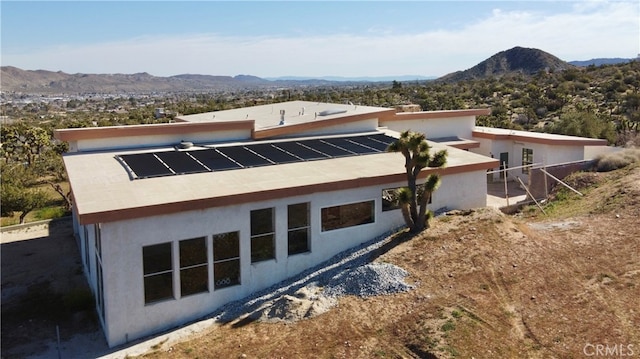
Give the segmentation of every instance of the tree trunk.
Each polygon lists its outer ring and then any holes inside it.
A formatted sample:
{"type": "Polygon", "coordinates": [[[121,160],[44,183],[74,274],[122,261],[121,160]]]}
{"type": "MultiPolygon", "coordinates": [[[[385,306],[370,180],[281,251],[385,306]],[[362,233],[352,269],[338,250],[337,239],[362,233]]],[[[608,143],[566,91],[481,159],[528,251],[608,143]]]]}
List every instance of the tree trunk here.
{"type": "Polygon", "coordinates": [[[420,230],[422,230],[428,227],[426,221],[426,216],[428,203],[431,196],[431,192],[427,191],[426,187],[421,198],[420,199],[420,204],[418,219],[417,224],[420,228],[420,230]]]}
{"type": "Polygon", "coordinates": [[[407,173],[408,187],[411,192],[411,199],[409,203],[409,211],[414,227],[417,223],[418,217],[417,194],[416,178],[409,173],[407,173]]]}
{"type": "Polygon", "coordinates": [[[64,191],[60,185],[56,183],[52,182],[48,182],[57,193],[61,195],[61,196],[65,202],[65,209],[66,211],[70,211],[72,207],[72,203],[70,194],[72,193],[70,191],[66,193],[64,191]]]}
{"type": "Polygon", "coordinates": [[[405,223],[410,230],[411,232],[415,232],[415,223],[412,218],[410,212],[409,204],[403,204],[401,207],[402,214],[405,221],[405,223]]]}
{"type": "Polygon", "coordinates": [[[25,219],[27,215],[30,211],[23,211],[19,217],[19,222],[20,224],[24,224],[25,223],[25,219]]]}

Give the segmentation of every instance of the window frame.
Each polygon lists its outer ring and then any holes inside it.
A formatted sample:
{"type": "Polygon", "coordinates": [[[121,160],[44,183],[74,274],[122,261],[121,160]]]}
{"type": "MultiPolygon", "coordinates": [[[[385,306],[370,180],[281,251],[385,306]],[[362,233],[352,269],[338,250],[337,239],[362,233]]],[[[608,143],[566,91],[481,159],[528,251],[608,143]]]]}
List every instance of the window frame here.
{"type": "Polygon", "coordinates": [[[522,173],[525,174],[530,174],[531,170],[531,165],[533,165],[533,149],[531,148],[524,148],[523,146],[522,151],[522,173]]]}
{"type": "Polygon", "coordinates": [[[209,292],[208,264],[208,254],[207,241],[206,237],[197,237],[193,238],[178,241],[178,250],[180,289],[180,297],[184,297],[209,292]],[[203,252],[204,256],[203,261],[193,264],[189,264],[183,265],[183,244],[187,245],[187,242],[192,242],[195,241],[201,241],[203,246],[203,252]],[[206,277],[204,281],[204,288],[196,291],[185,293],[186,289],[185,285],[187,277],[184,273],[191,272],[195,269],[200,269],[204,267],[206,277]]]}
{"type": "MultiPolygon", "coordinates": [[[[408,186],[400,186],[402,187],[383,188],[382,191],[381,196],[382,212],[385,212],[402,209],[398,201],[397,203],[397,198],[396,194],[398,190],[408,186]],[[385,195],[391,197],[391,201],[385,199],[385,195]],[[388,203],[387,207],[384,203],[388,203]]],[[[418,196],[424,191],[425,183],[416,185],[418,196]]],[[[433,197],[435,193],[434,191],[428,200],[427,204],[431,204],[433,201],[433,197]]]]}
{"type": "Polygon", "coordinates": [[[101,226],[100,222],[99,223],[94,224],[94,236],[95,254],[96,276],[96,303],[101,317],[104,322],[105,319],[105,312],[106,312],[104,300],[104,282],[102,266],[102,249],[101,226]]]}
{"type": "MultiPolygon", "coordinates": [[[[291,204],[287,206],[287,250],[289,256],[311,252],[310,239],[311,232],[310,217],[310,202],[303,202],[301,203],[291,204]],[[302,206],[304,204],[306,217],[305,215],[304,225],[295,227],[292,227],[292,209],[295,211],[292,207],[297,206],[302,206]],[[303,230],[305,234],[305,246],[304,250],[292,251],[292,240],[296,240],[295,235],[297,233],[302,233],[303,230]]],[[[297,225],[298,223],[293,224],[297,225]]]]}
{"type": "Polygon", "coordinates": [[[251,264],[275,259],[276,255],[276,244],[275,213],[275,207],[269,207],[267,208],[263,208],[252,210],[250,212],[250,238],[251,260],[251,264]],[[270,213],[270,230],[263,232],[254,232],[254,224],[257,225],[260,223],[254,223],[253,214],[262,211],[267,211],[268,209],[270,213]],[[267,256],[258,256],[259,252],[254,251],[254,242],[260,241],[261,242],[266,239],[271,241],[271,253],[267,256]]]}
{"type": "Polygon", "coordinates": [[[212,256],[211,256],[213,264],[213,280],[214,290],[218,290],[238,285],[241,285],[241,274],[240,251],[240,231],[233,231],[231,232],[220,233],[212,235],[212,256]],[[216,250],[215,250],[217,238],[224,238],[229,235],[235,235],[234,239],[237,241],[237,249],[236,247],[237,256],[232,256],[216,259],[216,250]],[[217,265],[222,265],[236,261],[237,265],[237,270],[238,276],[236,282],[232,278],[226,277],[230,279],[228,283],[218,283],[221,281],[216,279],[217,272],[216,269],[217,265]]]}
{"type": "Polygon", "coordinates": [[[143,284],[144,299],[145,305],[149,305],[154,304],[160,302],[171,300],[175,300],[174,275],[174,264],[173,260],[174,256],[173,242],[169,241],[171,242],[166,242],[154,244],[142,247],[143,284]],[[161,269],[161,270],[149,273],[145,273],[145,248],[158,247],[159,246],[168,246],[169,250],[169,259],[170,267],[167,269],[161,269]],[[147,278],[151,278],[155,277],[164,276],[168,274],[172,275],[171,276],[171,280],[167,283],[170,283],[170,295],[158,298],[147,299],[147,278]]]}
{"type": "Polygon", "coordinates": [[[376,210],[375,201],[374,199],[358,202],[347,203],[335,206],[325,207],[321,208],[320,214],[321,226],[321,231],[325,232],[353,227],[375,223],[376,219],[376,210]],[[370,205],[370,213],[366,222],[360,222],[355,224],[351,224],[343,218],[343,212],[351,207],[368,204],[370,205]],[[337,216],[337,225],[332,223],[330,227],[326,224],[328,218],[324,218],[329,215],[337,216]]]}

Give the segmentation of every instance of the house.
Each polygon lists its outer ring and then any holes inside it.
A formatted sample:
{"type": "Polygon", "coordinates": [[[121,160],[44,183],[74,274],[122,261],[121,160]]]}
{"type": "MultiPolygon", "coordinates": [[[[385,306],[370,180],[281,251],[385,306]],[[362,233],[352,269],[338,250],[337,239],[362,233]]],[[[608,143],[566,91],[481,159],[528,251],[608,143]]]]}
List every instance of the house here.
{"type": "MultiPolygon", "coordinates": [[[[516,168],[517,177],[522,177],[523,182],[529,182],[529,175],[531,168],[575,162],[591,159],[599,153],[606,152],[607,140],[552,134],[483,127],[475,127],[471,135],[481,145],[471,151],[491,157],[499,158],[500,168],[516,168]]],[[[493,179],[497,179],[500,173],[495,173],[493,179]]]]}
{"type": "Polygon", "coordinates": [[[109,346],[115,346],[201,318],[227,303],[284,280],[339,253],[402,226],[402,214],[387,196],[392,190],[405,185],[404,160],[401,154],[384,152],[387,146],[405,129],[427,132],[433,150],[448,149],[448,162],[446,168],[422,170],[422,178],[435,171],[442,175],[442,184],[430,203],[431,208],[467,209],[486,206],[486,172],[499,166],[498,159],[486,155],[486,151],[502,151],[498,141],[514,141],[500,136],[486,139],[475,126],[475,116],[488,114],[488,109],[400,113],[392,109],[363,106],[294,101],[178,117],[175,123],[57,130],[56,137],[69,143],[70,152],[63,156],[74,199],[73,218],[85,274],[95,295],[98,315],[109,346]]]}

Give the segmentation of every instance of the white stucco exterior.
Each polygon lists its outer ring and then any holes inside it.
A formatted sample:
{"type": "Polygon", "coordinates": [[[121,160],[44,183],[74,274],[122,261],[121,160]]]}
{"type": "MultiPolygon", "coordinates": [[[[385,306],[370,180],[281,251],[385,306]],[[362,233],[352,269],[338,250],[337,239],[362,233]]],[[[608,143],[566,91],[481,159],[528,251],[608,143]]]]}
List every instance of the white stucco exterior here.
{"type": "MultiPolygon", "coordinates": [[[[232,300],[236,300],[290,277],[324,261],[333,255],[402,226],[403,220],[399,210],[382,212],[381,194],[383,189],[404,186],[402,182],[381,186],[376,186],[312,195],[292,197],[266,202],[260,202],[130,220],[101,224],[102,261],[119,270],[104,270],[105,334],[110,345],[116,345],[191,321],[204,316],[232,300]],[[174,253],[178,252],[178,241],[205,236],[210,250],[212,234],[240,231],[241,284],[213,291],[213,273],[212,256],[209,252],[209,291],[185,297],[179,296],[179,265],[174,254],[174,292],[177,298],[145,305],[142,264],[142,247],[171,241],[174,253]],[[264,208],[275,208],[276,248],[276,259],[251,264],[250,256],[250,211],[264,208]],[[327,231],[321,231],[321,208],[365,201],[375,201],[375,223],[327,231]],[[287,205],[310,202],[310,252],[289,256],[287,252],[287,205]]],[[[485,205],[485,193],[476,189],[486,186],[484,171],[446,177],[430,207],[436,209],[443,205],[458,208],[479,207],[485,205]]],[[[95,256],[93,226],[88,225],[90,256],[95,256]]],[[[95,261],[90,261],[91,273],[95,273],[95,261]]],[[[92,287],[97,286],[93,280],[92,287]]]]}
{"type": "Polygon", "coordinates": [[[117,158],[122,155],[152,152],[156,148],[174,152],[182,140],[210,146],[244,146],[256,142],[276,144],[294,138],[305,139],[377,133],[393,137],[406,130],[426,133],[428,139],[461,139],[465,146],[457,148],[452,144],[429,142],[434,151],[445,149],[449,152],[446,169],[424,169],[422,173],[440,173],[443,182],[432,198],[430,209],[467,209],[486,206],[486,172],[498,166],[499,153],[508,153],[510,167],[521,165],[522,148],[532,149],[534,162],[548,164],[582,159],[588,140],[565,136],[519,133],[475,128],[475,116],[490,113],[487,109],[396,114],[385,108],[292,101],[294,102],[180,117],[181,124],[63,130],[56,134],[59,139],[69,142],[71,150],[64,158],[74,197],[74,228],[77,235],[85,273],[96,298],[96,308],[109,345],[115,346],[183,324],[208,315],[225,304],[270,286],[325,261],[336,254],[394,230],[404,224],[400,209],[383,211],[382,191],[406,185],[402,155],[395,153],[378,153],[237,169],[147,178],[132,176],[117,158]],[[172,253],[173,298],[145,304],[143,248],[170,242],[172,253]],[[206,237],[207,257],[207,291],[187,296],[181,296],[179,250],[181,240],[206,237]],[[240,284],[214,290],[213,235],[229,232],[239,232],[240,284]],[[251,210],[274,208],[275,258],[251,263],[251,210]],[[326,231],[322,230],[321,209],[370,201],[374,203],[374,222],[326,231]],[[309,203],[309,252],[288,255],[288,205],[309,203]],[[276,125],[280,110],[284,110],[285,125],[276,125]]]}
{"type": "Polygon", "coordinates": [[[475,125],[475,116],[461,116],[442,118],[419,118],[419,114],[413,113],[408,114],[398,114],[398,117],[392,121],[382,121],[381,125],[388,127],[390,129],[400,132],[407,130],[418,132],[425,133],[428,139],[444,138],[449,137],[457,137],[463,139],[472,139],[472,130],[475,125]],[[411,119],[403,119],[403,116],[407,117],[411,116],[411,119]]]}
{"type": "MultiPolygon", "coordinates": [[[[523,149],[530,149],[533,153],[533,166],[538,167],[557,164],[580,161],[592,158],[584,155],[602,151],[610,148],[601,146],[602,140],[587,139],[568,136],[543,134],[509,130],[480,128],[475,132],[474,140],[479,143],[479,147],[471,149],[472,152],[495,158],[500,160],[506,152],[508,159],[507,168],[519,167],[523,166],[523,149]],[[482,137],[486,134],[491,134],[493,138],[482,137]],[[591,150],[592,147],[600,150],[597,151],[591,150]]],[[[514,169],[508,172],[510,177],[519,177],[526,183],[528,179],[527,171],[520,169],[514,169]]],[[[498,179],[500,174],[495,172],[494,179],[498,179]]],[[[500,169],[496,166],[495,170],[500,169]]]]}

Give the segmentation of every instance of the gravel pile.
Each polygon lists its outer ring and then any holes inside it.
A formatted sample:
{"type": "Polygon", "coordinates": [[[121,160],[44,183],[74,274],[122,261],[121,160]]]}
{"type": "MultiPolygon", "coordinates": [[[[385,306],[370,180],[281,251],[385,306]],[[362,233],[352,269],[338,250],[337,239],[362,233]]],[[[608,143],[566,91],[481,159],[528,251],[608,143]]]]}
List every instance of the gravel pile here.
{"type": "Polygon", "coordinates": [[[253,320],[274,321],[294,321],[319,315],[337,304],[337,297],[345,295],[355,295],[364,297],[391,294],[410,290],[414,287],[403,281],[408,274],[405,270],[394,265],[386,263],[373,262],[380,252],[385,250],[384,245],[391,245],[391,235],[395,230],[387,234],[341,253],[313,268],[241,300],[229,303],[212,315],[215,320],[225,323],[247,317],[253,320]]]}
{"type": "Polygon", "coordinates": [[[376,262],[364,265],[338,274],[332,278],[324,288],[324,295],[335,297],[346,295],[354,295],[362,297],[366,297],[403,292],[413,289],[414,287],[404,282],[404,279],[408,274],[405,270],[392,264],[376,262]]]}

